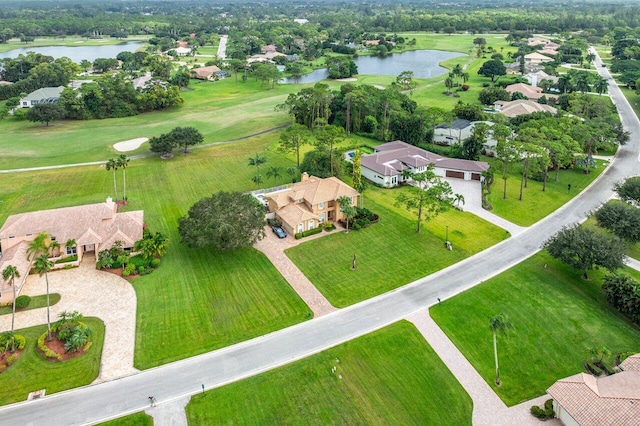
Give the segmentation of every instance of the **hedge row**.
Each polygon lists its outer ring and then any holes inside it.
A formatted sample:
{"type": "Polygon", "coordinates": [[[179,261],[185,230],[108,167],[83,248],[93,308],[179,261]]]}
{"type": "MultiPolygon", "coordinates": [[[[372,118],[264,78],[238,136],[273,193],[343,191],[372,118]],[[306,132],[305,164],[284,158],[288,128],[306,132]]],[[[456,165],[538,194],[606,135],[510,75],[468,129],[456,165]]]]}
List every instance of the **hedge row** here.
{"type": "Polygon", "coordinates": [[[295,235],[295,239],[301,239],[301,238],[320,233],[323,229],[322,227],[318,227],[310,230],[305,231],[301,233],[296,233],[295,235]]]}
{"type": "Polygon", "coordinates": [[[47,358],[51,358],[55,359],[60,362],[63,360],[61,355],[53,351],[46,346],[45,341],[46,336],[47,337],[48,333],[46,330],[38,339],[37,344],[39,349],[47,358]]]}
{"type": "Polygon", "coordinates": [[[640,325],[640,285],[637,281],[625,274],[610,274],[605,277],[602,287],[606,300],[617,310],[631,319],[635,323],[640,325]]]}

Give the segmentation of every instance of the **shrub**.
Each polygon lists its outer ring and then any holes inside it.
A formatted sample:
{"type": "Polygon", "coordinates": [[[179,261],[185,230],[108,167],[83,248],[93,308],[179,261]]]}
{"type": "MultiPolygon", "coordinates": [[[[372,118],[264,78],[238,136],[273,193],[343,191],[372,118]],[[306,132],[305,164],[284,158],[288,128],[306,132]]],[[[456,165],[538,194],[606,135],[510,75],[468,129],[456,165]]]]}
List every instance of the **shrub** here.
{"type": "Polygon", "coordinates": [[[329,222],[325,224],[324,229],[324,230],[328,232],[331,231],[335,230],[336,228],[335,224],[329,222]]]}
{"type": "Polygon", "coordinates": [[[463,84],[461,87],[463,91],[467,91],[469,90],[470,86],[466,84],[463,84]]]}
{"type": "Polygon", "coordinates": [[[323,230],[322,229],[321,227],[318,227],[313,229],[305,231],[302,234],[302,236],[305,237],[319,233],[323,230]]]}
{"type": "Polygon", "coordinates": [[[602,375],[603,371],[591,361],[588,361],[584,363],[584,367],[587,372],[595,376],[599,376],[602,375]]]}
{"type": "Polygon", "coordinates": [[[136,265],[132,264],[134,263],[130,263],[123,269],[122,274],[122,276],[127,277],[136,272],[136,265]]]}
{"type": "Polygon", "coordinates": [[[78,259],[77,255],[72,255],[70,256],[69,256],[56,260],[55,263],[58,264],[70,262],[77,261],[78,259]]]}
{"type": "Polygon", "coordinates": [[[161,260],[157,258],[153,258],[152,260],[151,258],[150,266],[153,268],[158,268],[160,264],[161,260]]]}
{"type": "Polygon", "coordinates": [[[296,233],[294,236],[295,239],[297,240],[302,238],[303,237],[302,233],[296,233]]]}
{"type": "Polygon", "coordinates": [[[20,309],[24,308],[28,306],[31,300],[30,296],[24,295],[20,295],[22,296],[18,296],[15,300],[15,305],[16,309],[20,309]]]}
{"type": "Polygon", "coordinates": [[[489,87],[492,85],[488,82],[483,82],[482,85],[482,87],[489,87]]]}
{"type": "Polygon", "coordinates": [[[62,361],[62,356],[51,350],[45,345],[45,337],[46,339],[48,333],[46,331],[38,338],[37,345],[40,351],[48,358],[53,358],[59,361],[62,361]]]}
{"type": "Polygon", "coordinates": [[[17,350],[23,350],[26,344],[26,339],[23,335],[15,334],[14,335],[14,340],[15,346],[17,350]]]}
{"type": "Polygon", "coordinates": [[[543,421],[548,419],[552,419],[555,415],[553,408],[553,401],[554,400],[550,399],[546,401],[545,400],[544,409],[537,406],[532,406],[530,410],[531,414],[535,417],[543,421]]]}
{"type": "Polygon", "coordinates": [[[13,365],[18,358],[18,354],[16,354],[14,353],[8,357],[6,361],[6,365],[9,366],[13,365]]]}
{"type": "Polygon", "coordinates": [[[635,324],[640,324],[640,285],[637,281],[625,274],[610,274],[605,277],[602,287],[605,298],[614,308],[631,319],[635,324]]]}

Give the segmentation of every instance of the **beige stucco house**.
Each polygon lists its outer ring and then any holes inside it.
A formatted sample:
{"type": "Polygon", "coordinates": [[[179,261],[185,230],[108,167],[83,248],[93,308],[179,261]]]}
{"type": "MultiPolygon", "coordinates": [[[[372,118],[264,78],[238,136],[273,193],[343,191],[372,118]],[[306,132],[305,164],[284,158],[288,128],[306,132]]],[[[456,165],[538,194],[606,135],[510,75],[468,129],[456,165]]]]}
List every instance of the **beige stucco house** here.
{"type": "Polygon", "coordinates": [[[316,228],[322,223],[338,221],[343,218],[337,199],[343,196],[350,197],[352,205],[357,206],[359,194],[356,190],[335,177],[321,178],[302,173],[301,181],[284,190],[265,194],[264,198],[268,203],[268,211],[275,213],[276,218],[281,221],[284,228],[290,235],[316,228]]]}
{"type": "MultiPolygon", "coordinates": [[[[106,202],[101,203],[23,213],[9,216],[0,230],[0,271],[9,265],[16,266],[21,276],[18,288],[29,273],[31,263],[27,258],[27,245],[43,232],[49,236],[47,244],[54,240],[61,246],[51,254],[53,262],[63,255],[77,255],[79,263],[85,254],[96,254],[102,250],[111,248],[116,241],[122,241],[126,251],[132,249],[135,242],[143,238],[144,216],[143,210],[117,213],[117,204],[107,197],[106,202]],[[73,239],[77,244],[72,247],[65,247],[66,242],[73,239]]],[[[3,301],[12,294],[11,286],[0,277],[0,293],[3,301]]]]}
{"type": "Polygon", "coordinates": [[[566,426],[635,426],[640,424],[640,353],[627,358],[620,366],[622,371],[615,374],[603,377],[595,377],[588,374],[582,373],[559,380],[546,391],[554,400],[554,410],[558,419],[566,426]]]}

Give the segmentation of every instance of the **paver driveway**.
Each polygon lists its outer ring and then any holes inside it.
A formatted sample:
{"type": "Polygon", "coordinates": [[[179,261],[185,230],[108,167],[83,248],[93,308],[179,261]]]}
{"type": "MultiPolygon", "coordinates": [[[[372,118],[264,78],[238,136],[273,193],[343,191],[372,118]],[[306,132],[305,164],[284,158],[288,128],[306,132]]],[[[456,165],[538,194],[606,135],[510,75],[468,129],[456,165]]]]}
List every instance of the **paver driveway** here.
{"type": "MultiPolygon", "coordinates": [[[[51,322],[55,321],[62,311],[77,311],[86,316],[99,317],[105,323],[105,336],[99,376],[95,382],[111,380],[138,372],[133,366],[133,358],[135,343],[136,311],[136,293],[129,282],[116,275],[95,269],[95,259],[86,256],[79,268],[54,271],[48,273],[50,293],[58,293],[62,296],[59,302],[51,307],[51,322]]],[[[14,327],[18,329],[46,323],[46,307],[17,313],[14,327]]],[[[36,274],[28,276],[21,293],[30,296],[46,294],[45,278],[36,274]]],[[[11,315],[1,315],[0,320],[0,331],[9,330],[11,325],[11,315]]]]}

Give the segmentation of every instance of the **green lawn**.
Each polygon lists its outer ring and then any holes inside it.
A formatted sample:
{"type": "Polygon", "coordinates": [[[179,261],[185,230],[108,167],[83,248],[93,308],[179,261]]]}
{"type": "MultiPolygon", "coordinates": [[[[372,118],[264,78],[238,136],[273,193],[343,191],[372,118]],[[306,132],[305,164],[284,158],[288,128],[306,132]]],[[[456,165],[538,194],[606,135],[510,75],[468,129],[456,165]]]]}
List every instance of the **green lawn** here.
{"type": "MultiPolygon", "coordinates": [[[[135,366],[144,369],[209,351],[286,327],[308,319],[308,308],[262,253],[252,249],[226,253],[190,249],[181,244],[177,229],[178,218],[186,214],[191,205],[201,198],[221,190],[246,190],[252,187],[251,177],[256,169],[247,165],[249,156],[256,152],[263,152],[268,159],[266,166],[291,166],[291,162],[270,146],[274,135],[266,135],[241,142],[197,150],[188,155],[178,154],[167,162],[155,157],[131,162],[127,170],[129,210],[144,209],[146,222],[151,230],[165,233],[172,241],[159,269],[149,275],[135,279],[132,283],[136,290],[138,307],[135,366]],[[179,341],[190,344],[174,344],[179,341]]],[[[0,180],[1,222],[10,214],[27,211],[103,201],[112,191],[112,175],[101,167],[94,166],[28,173],[7,174],[0,180]]],[[[277,183],[284,183],[290,178],[285,174],[277,183]]]]}
{"type": "MultiPolygon", "coordinates": [[[[508,405],[514,405],[540,395],[557,380],[580,372],[587,357],[586,348],[606,346],[613,354],[623,351],[640,352],[640,330],[607,305],[600,288],[604,271],[590,271],[590,281],[582,281],[580,272],[570,268],[542,252],[480,285],[431,308],[431,315],[487,382],[508,405]],[[495,373],[491,332],[488,327],[489,318],[501,312],[506,313],[514,327],[508,336],[498,338],[502,386],[498,389],[494,384],[495,373]]],[[[627,270],[628,274],[638,277],[638,272],[627,270]]]]}
{"type": "Polygon", "coordinates": [[[343,424],[356,425],[384,424],[411,425],[471,425],[472,400],[412,324],[403,321],[289,365],[202,394],[194,395],[186,409],[189,423],[193,425],[208,424],[255,424],[306,425],[343,424]],[[335,374],[330,371],[336,366],[335,374]]]}
{"type": "MultiPolygon", "coordinates": [[[[27,307],[16,311],[16,312],[20,312],[45,307],[47,306],[46,301],[46,295],[40,295],[31,297],[31,301],[27,307]]],[[[51,293],[49,296],[50,302],[50,306],[52,306],[59,302],[60,298],[60,294],[56,293],[51,293]]],[[[9,306],[0,307],[0,315],[12,314],[12,307],[10,303],[9,306]]]]}
{"type": "Polygon", "coordinates": [[[37,353],[37,338],[47,330],[46,324],[17,330],[16,333],[24,335],[27,342],[21,358],[12,366],[0,375],[0,405],[26,400],[29,392],[46,388],[46,395],[89,384],[98,377],[104,336],[104,323],[97,318],[85,317],[82,321],[93,329],[93,344],[85,355],[63,362],[49,362],[37,353]]]}
{"type": "Polygon", "coordinates": [[[393,205],[396,195],[405,188],[383,189],[371,188],[366,191],[364,206],[381,216],[380,222],[358,231],[351,231],[347,234],[337,233],[307,242],[287,250],[286,253],[292,260],[334,306],[344,307],[397,288],[446,267],[495,244],[508,236],[502,229],[488,223],[474,215],[452,209],[426,224],[421,234],[416,234],[416,219],[413,214],[393,205]],[[449,226],[449,238],[456,250],[450,251],[443,249],[446,226],[449,226]],[[357,271],[350,270],[352,255],[357,254],[357,271]]]}
{"type": "MultiPolygon", "coordinates": [[[[491,188],[493,192],[487,197],[494,208],[491,212],[521,226],[530,226],[548,215],[565,204],[585,188],[602,173],[609,163],[601,160],[596,160],[597,167],[588,174],[584,174],[583,169],[576,167],[560,171],[558,180],[556,183],[554,171],[549,173],[546,191],[542,191],[543,183],[529,179],[527,188],[523,188],[523,201],[519,201],[519,196],[522,165],[513,166],[507,182],[507,200],[503,199],[503,190],[504,182],[499,172],[495,173],[494,183],[491,188]],[[571,190],[568,192],[568,184],[571,184],[571,190]]],[[[493,163],[492,159],[488,160],[493,163]]]]}
{"type": "Polygon", "coordinates": [[[154,422],[152,417],[143,412],[139,412],[137,413],[122,417],[109,421],[97,424],[100,426],[153,426],[154,422]]]}

